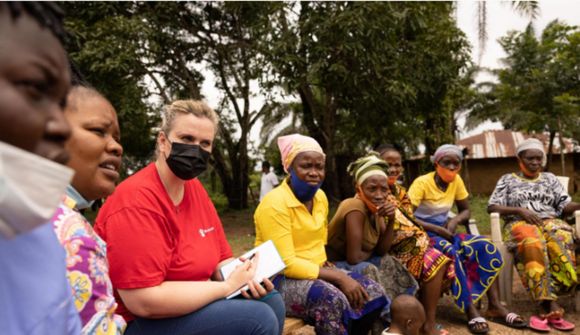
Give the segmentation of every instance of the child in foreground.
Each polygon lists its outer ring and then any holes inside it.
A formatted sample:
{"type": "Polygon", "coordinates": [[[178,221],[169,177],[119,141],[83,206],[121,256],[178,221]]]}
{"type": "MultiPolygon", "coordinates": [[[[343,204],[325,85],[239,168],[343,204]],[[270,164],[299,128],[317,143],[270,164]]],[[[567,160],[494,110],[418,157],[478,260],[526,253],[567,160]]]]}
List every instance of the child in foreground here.
{"type": "Polygon", "coordinates": [[[424,309],[420,302],[414,297],[410,295],[398,295],[393,301],[391,307],[391,312],[392,322],[389,328],[385,329],[382,333],[382,335],[419,335],[426,318],[424,309]]]}

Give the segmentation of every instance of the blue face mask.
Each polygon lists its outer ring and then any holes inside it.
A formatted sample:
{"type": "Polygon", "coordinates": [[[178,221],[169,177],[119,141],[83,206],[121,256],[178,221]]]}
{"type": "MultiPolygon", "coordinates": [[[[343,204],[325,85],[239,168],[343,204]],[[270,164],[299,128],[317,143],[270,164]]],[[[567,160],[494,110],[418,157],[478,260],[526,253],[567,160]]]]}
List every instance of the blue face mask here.
{"type": "Polygon", "coordinates": [[[303,181],[297,176],[293,170],[290,170],[291,183],[292,189],[297,199],[303,202],[309,201],[313,198],[317,191],[321,187],[322,181],[316,185],[311,185],[307,182],[303,181]]]}
{"type": "Polygon", "coordinates": [[[69,184],[67,187],[66,191],[66,195],[71,198],[75,201],[75,209],[80,210],[86,209],[91,207],[94,202],[94,199],[93,201],[89,201],[84,198],[73,186],[69,184]]]}

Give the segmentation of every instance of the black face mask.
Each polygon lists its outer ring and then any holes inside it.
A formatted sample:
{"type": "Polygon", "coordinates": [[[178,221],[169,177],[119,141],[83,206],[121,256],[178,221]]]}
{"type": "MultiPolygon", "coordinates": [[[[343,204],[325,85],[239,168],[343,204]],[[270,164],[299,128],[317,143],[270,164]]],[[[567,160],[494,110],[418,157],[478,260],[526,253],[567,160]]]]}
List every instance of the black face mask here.
{"type": "Polygon", "coordinates": [[[175,142],[171,142],[171,154],[165,159],[171,171],[179,178],[183,180],[189,180],[194,178],[206,170],[208,161],[210,156],[210,153],[204,150],[198,145],[193,145],[175,142]]]}

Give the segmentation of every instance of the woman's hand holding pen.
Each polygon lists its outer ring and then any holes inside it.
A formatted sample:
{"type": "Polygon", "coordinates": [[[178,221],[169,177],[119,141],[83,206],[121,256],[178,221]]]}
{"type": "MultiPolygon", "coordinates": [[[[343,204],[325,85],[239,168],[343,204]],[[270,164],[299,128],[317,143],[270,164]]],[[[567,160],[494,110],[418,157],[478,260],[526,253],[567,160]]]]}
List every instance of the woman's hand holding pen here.
{"type": "Polygon", "coordinates": [[[229,288],[228,295],[237,290],[249,282],[252,281],[256,271],[259,257],[257,253],[246,259],[240,258],[241,264],[235,268],[235,269],[225,281],[229,288]]]}

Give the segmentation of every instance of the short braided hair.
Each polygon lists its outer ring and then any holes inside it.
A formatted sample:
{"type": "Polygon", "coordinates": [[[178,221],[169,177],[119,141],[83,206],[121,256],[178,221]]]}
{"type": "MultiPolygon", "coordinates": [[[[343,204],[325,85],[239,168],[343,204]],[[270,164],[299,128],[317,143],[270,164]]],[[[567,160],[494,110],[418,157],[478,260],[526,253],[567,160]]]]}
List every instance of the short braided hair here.
{"type": "Polygon", "coordinates": [[[77,103],[79,98],[100,97],[106,100],[110,103],[110,101],[93,86],[91,84],[82,73],[78,67],[74,62],[70,61],[69,66],[71,74],[71,89],[69,92],[69,96],[67,100],[67,105],[66,109],[70,111],[77,111],[77,103]]]}
{"type": "Polygon", "coordinates": [[[48,28],[63,45],[67,37],[67,34],[63,24],[64,11],[56,4],[52,2],[43,2],[10,1],[6,2],[0,2],[0,6],[6,5],[12,18],[15,19],[19,18],[24,11],[35,19],[40,25],[40,26],[48,28]]]}

